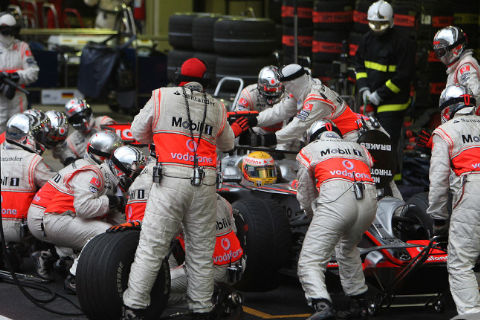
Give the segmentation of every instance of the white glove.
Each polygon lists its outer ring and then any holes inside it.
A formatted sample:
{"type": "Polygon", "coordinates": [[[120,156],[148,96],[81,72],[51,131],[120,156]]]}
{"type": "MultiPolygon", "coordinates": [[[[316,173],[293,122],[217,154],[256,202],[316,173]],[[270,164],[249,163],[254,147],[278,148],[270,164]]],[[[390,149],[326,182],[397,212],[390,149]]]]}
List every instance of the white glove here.
{"type": "Polygon", "coordinates": [[[377,106],[380,105],[380,104],[382,100],[381,98],[376,91],[375,91],[368,96],[368,100],[373,104],[377,106]]]}
{"type": "Polygon", "coordinates": [[[360,91],[360,93],[362,96],[362,103],[365,103],[367,98],[371,95],[371,91],[367,88],[364,88],[364,89],[360,91]]]}

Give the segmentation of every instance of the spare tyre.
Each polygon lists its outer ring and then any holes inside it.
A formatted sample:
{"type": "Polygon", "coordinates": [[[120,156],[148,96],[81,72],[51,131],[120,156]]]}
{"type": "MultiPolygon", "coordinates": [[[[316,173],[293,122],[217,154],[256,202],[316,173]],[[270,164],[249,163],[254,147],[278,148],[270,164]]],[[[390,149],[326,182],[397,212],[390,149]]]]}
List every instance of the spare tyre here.
{"type": "MultiPolygon", "coordinates": [[[[217,83],[222,78],[227,76],[238,77],[243,79],[245,87],[249,84],[256,83],[257,81],[259,71],[265,66],[275,64],[275,59],[273,56],[253,57],[235,57],[217,56],[216,73],[216,77],[217,83]]],[[[225,85],[226,89],[231,89],[227,82],[225,85]]]]}
{"type": "Polygon", "coordinates": [[[278,270],[287,263],[290,256],[291,238],[289,224],[285,210],[282,209],[277,202],[269,199],[252,198],[235,201],[231,206],[238,211],[241,219],[236,218],[237,233],[240,240],[244,245],[244,250],[247,260],[247,266],[240,281],[236,286],[239,290],[248,291],[256,291],[258,292],[272,290],[278,286],[278,270]]]}
{"type": "Polygon", "coordinates": [[[215,22],[222,16],[215,14],[210,14],[208,15],[202,15],[194,18],[192,25],[192,44],[193,48],[197,51],[206,52],[214,52],[214,44],[213,40],[214,32],[214,28],[215,22]]]}
{"type": "MultiPolygon", "coordinates": [[[[101,234],[89,241],[83,249],[79,260],[76,274],[77,288],[77,294],[82,310],[89,319],[120,319],[123,300],[123,293],[127,287],[130,270],[138,243],[140,231],[134,230],[129,230],[122,232],[101,234]]],[[[151,304],[147,309],[146,319],[158,319],[166,307],[170,290],[170,276],[168,263],[165,259],[163,263],[151,292],[151,304]]]]}
{"type": "Polygon", "coordinates": [[[274,22],[269,19],[225,16],[217,20],[214,27],[214,44],[215,52],[219,54],[226,55],[240,56],[247,55],[253,56],[266,55],[272,53],[276,47],[276,28],[274,22]]]}
{"type": "Polygon", "coordinates": [[[193,49],[192,42],[192,28],[193,20],[200,15],[192,12],[188,13],[175,13],[169,17],[168,32],[168,36],[169,44],[176,49],[185,49],[189,50],[193,49]]]}

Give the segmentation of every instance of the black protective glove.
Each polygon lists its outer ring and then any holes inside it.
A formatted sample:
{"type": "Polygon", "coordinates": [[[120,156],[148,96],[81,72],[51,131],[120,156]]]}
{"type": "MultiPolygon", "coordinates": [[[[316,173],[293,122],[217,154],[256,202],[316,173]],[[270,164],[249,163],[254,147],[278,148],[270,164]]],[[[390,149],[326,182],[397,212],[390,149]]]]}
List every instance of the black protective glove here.
{"type": "Polygon", "coordinates": [[[9,79],[17,83],[19,82],[20,78],[19,74],[16,72],[12,72],[14,73],[8,73],[8,75],[9,79]]]}
{"type": "Polygon", "coordinates": [[[448,220],[438,219],[434,219],[433,230],[433,234],[436,236],[441,236],[448,237],[449,224],[448,220]]]}
{"type": "Polygon", "coordinates": [[[76,158],[72,157],[70,157],[66,158],[63,162],[63,165],[66,166],[67,166],[72,163],[76,161],[76,158]]]}
{"type": "Polygon", "coordinates": [[[107,196],[109,200],[109,208],[112,209],[117,209],[121,212],[125,212],[126,200],[123,196],[109,195],[107,195],[107,196]]]}
{"type": "Polygon", "coordinates": [[[112,233],[119,232],[127,230],[141,230],[141,222],[139,221],[131,221],[133,222],[128,222],[121,224],[115,225],[106,230],[107,233],[112,233]]]}
{"type": "Polygon", "coordinates": [[[248,123],[249,127],[251,127],[252,128],[257,126],[258,122],[257,117],[248,117],[247,120],[248,118],[248,123]]]}

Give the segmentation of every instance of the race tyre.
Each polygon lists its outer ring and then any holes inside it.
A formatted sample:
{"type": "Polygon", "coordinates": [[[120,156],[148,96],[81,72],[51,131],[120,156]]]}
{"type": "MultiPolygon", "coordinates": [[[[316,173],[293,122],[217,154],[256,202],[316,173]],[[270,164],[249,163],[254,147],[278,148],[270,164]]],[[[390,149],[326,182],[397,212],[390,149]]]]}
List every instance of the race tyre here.
{"type": "Polygon", "coordinates": [[[428,194],[429,193],[425,192],[414,195],[405,202],[410,205],[408,210],[405,214],[405,217],[410,219],[413,222],[411,226],[408,230],[403,236],[407,240],[426,240],[430,239],[433,235],[433,220],[427,213],[427,209],[429,205],[428,200],[428,194]]]}
{"type": "MultiPolygon", "coordinates": [[[[79,260],[76,277],[77,283],[77,294],[82,310],[89,319],[119,319],[123,302],[122,294],[127,287],[130,270],[138,243],[140,231],[135,230],[114,233],[106,233],[99,235],[90,241],[83,249],[79,260]]],[[[151,304],[147,310],[146,319],[158,319],[165,308],[168,300],[170,288],[170,278],[168,262],[164,261],[151,292],[151,304]]]]}
{"type": "Polygon", "coordinates": [[[239,225],[239,219],[236,219],[237,229],[240,241],[245,245],[244,251],[247,259],[247,265],[241,280],[236,286],[239,290],[248,291],[255,291],[259,292],[271,290],[278,286],[278,270],[287,263],[290,254],[291,238],[288,220],[284,210],[277,203],[272,200],[266,199],[246,199],[234,202],[232,206],[239,212],[244,224],[243,226],[239,225]]]}
{"type": "MultiPolygon", "coordinates": [[[[257,82],[258,74],[261,68],[265,66],[275,64],[275,59],[273,56],[253,57],[232,57],[220,56],[217,58],[216,69],[216,77],[217,83],[222,78],[226,76],[238,77],[243,79],[245,86],[257,82]]],[[[228,83],[225,84],[226,89],[231,89],[228,83]]],[[[235,85],[232,87],[236,87],[236,83],[235,85]]]]}
{"type": "MultiPolygon", "coordinates": [[[[297,33],[297,42],[298,56],[311,56],[313,35],[313,28],[298,28],[297,33]]],[[[294,52],[294,47],[295,43],[294,38],[294,29],[291,27],[283,26],[283,30],[282,41],[283,51],[285,56],[293,56],[294,52]]]]}
{"type": "Polygon", "coordinates": [[[314,3],[313,21],[315,29],[320,30],[348,30],[351,28],[353,21],[353,2],[350,0],[339,0],[333,1],[323,0],[319,0],[314,3]]]}
{"type": "Polygon", "coordinates": [[[276,47],[276,28],[274,22],[269,19],[250,18],[238,17],[224,17],[217,20],[214,27],[214,36],[213,40],[216,53],[223,55],[242,56],[246,55],[253,56],[267,55],[272,53],[276,47]]]}
{"type": "Polygon", "coordinates": [[[342,51],[342,41],[347,39],[348,37],[346,33],[338,31],[314,31],[312,46],[312,60],[315,62],[331,62],[331,61],[339,58],[342,51]]]}
{"type": "Polygon", "coordinates": [[[168,52],[167,61],[167,73],[168,81],[171,82],[175,82],[176,74],[176,73],[180,71],[180,68],[184,61],[195,56],[195,52],[191,51],[179,50],[172,50],[168,52]]]}
{"type": "Polygon", "coordinates": [[[193,49],[192,42],[192,27],[194,19],[200,15],[197,13],[177,13],[170,16],[169,20],[168,39],[170,45],[177,49],[184,49],[189,50],[193,49]]]}
{"type": "Polygon", "coordinates": [[[296,3],[297,9],[297,22],[299,27],[312,27],[313,23],[312,21],[313,9],[313,0],[283,0],[281,10],[282,24],[294,27],[294,6],[296,3]]]}
{"type": "Polygon", "coordinates": [[[204,15],[194,18],[192,26],[192,45],[194,50],[202,52],[214,52],[214,44],[213,39],[215,22],[220,18],[220,15],[212,14],[204,15]]]}

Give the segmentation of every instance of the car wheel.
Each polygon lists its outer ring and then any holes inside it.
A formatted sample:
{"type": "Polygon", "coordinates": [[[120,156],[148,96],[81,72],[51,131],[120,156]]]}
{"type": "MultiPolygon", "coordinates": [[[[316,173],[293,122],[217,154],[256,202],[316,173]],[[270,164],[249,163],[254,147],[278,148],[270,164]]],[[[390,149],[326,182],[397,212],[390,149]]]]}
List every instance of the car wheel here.
{"type": "MultiPolygon", "coordinates": [[[[135,230],[114,233],[106,233],[99,235],[90,241],[83,249],[79,260],[76,277],[77,283],[77,294],[82,310],[89,319],[120,319],[123,300],[123,293],[127,287],[130,270],[138,243],[140,231],[135,230]]],[[[147,310],[146,319],[157,319],[165,309],[168,300],[170,288],[170,277],[168,263],[165,259],[163,263],[151,292],[151,304],[147,310]]]]}
{"type": "Polygon", "coordinates": [[[232,206],[237,210],[243,221],[243,222],[236,218],[237,230],[240,241],[244,243],[246,258],[246,269],[243,274],[242,278],[236,286],[239,290],[248,291],[255,291],[259,292],[271,290],[278,286],[278,270],[285,265],[289,257],[291,244],[290,231],[287,217],[284,210],[274,201],[267,199],[247,199],[234,202],[232,206]]]}

